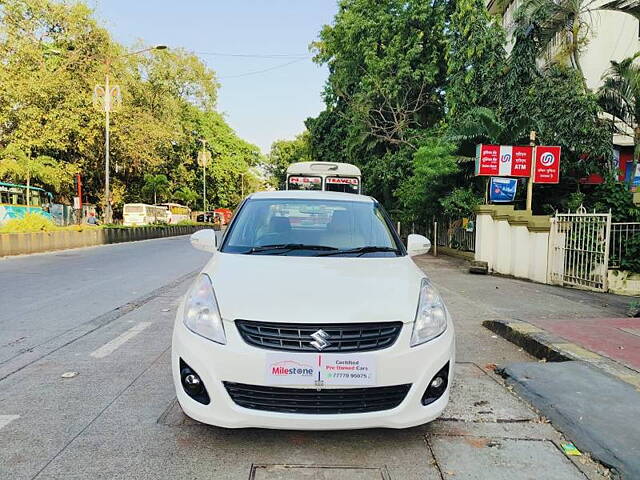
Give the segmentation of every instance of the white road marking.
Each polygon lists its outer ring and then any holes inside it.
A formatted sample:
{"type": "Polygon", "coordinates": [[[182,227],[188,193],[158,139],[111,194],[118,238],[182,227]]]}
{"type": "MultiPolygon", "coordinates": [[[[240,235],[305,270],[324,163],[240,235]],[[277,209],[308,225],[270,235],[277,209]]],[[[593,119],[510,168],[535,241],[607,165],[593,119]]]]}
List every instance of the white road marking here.
{"type": "Polygon", "coordinates": [[[0,430],[14,420],[18,419],[21,415],[0,415],[0,430]]]}
{"type": "Polygon", "coordinates": [[[109,355],[129,340],[133,338],[149,326],[152,322],[141,322],[136,325],[122,334],[91,353],[90,356],[97,358],[103,358],[109,355]]]}

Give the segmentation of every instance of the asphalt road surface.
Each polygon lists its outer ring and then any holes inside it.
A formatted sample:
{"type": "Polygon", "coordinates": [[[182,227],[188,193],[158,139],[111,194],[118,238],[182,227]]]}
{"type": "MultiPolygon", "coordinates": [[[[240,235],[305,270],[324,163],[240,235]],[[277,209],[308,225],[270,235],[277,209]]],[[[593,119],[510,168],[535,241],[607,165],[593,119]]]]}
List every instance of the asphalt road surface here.
{"type": "Polygon", "coordinates": [[[481,321],[500,312],[490,308],[491,298],[487,297],[481,306],[463,293],[480,281],[487,287],[491,277],[470,277],[458,264],[425,256],[417,261],[441,288],[458,330],[458,360],[451,404],[442,418],[428,425],[405,430],[378,430],[331,432],[228,430],[198,424],[184,416],[176,402],[170,371],[170,340],[176,305],[209,255],[191,248],[186,236],[20,257],[0,259],[0,479],[148,479],[171,478],[208,479],[437,479],[602,479],[601,468],[584,458],[569,458],[559,449],[564,440],[555,429],[512,393],[492,371],[495,363],[536,361],[481,326],[481,321]]]}

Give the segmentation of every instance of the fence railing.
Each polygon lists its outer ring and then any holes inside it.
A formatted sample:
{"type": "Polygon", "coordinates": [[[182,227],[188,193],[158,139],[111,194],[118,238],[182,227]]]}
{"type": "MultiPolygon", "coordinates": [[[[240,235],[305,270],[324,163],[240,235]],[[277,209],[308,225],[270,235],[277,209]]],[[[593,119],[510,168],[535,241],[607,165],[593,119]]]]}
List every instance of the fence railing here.
{"type": "Polygon", "coordinates": [[[618,222],[611,224],[611,228],[609,248],[609,268],[620,268],[622,259],[626,253],[626,248],[631,238],[640,233],[640,222],[618,222]]]}
{"type": "MultiPolygon", "coordinates": [[[[426,236],[434,245],[470,252],[475,252],[475,216],[467,219],[457,219],[439,218],[427,223],[405,222],[400,223],[400,235],[405,245],[407,237],[410,233],[420,234],[426,236]]],[[[398,228],[398,221],[394,225],[398,228]]]]}
{"type": "Polygon", "coordinates": [[[475,216],[467,219],[452,219],[440,218],[437,222],[437,245],[463,251],[471,252],[475,252],[475,216]]]}

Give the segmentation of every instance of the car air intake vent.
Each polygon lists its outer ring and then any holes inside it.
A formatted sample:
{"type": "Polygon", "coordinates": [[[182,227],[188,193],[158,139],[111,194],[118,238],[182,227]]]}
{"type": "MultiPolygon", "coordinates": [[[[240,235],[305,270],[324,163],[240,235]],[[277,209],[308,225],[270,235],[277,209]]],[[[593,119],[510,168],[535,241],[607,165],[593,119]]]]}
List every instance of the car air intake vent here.
{"type": "Polygon", "coordinates": [[[335,352],[358,352],[378,350],[391,346],[396,340],[402,327],[402,322],[355,323],[345,324],[305,324],[277,323],[241,320],[236,320],[237,327],[242,337],[247,343],[261,348],[284,351],[335,352]],[[321,330],[322,341],[318,344],[318,334],[321,330]],[[324,347],[318,349],[313,343],[319,345],[324,347]]]}
{"type": "Polygon", "coordinates": [[[250,409],[286,413],[311,414],[339,414],[360,413],[387,410],[397,407],[405,398],[411,386],[410,384],[384,387],[325,389],[319,391],[313,388],[285,388],[266,386],[259,386],[228,382],[223,383],[232,400],[239,406],[250,409]]]}

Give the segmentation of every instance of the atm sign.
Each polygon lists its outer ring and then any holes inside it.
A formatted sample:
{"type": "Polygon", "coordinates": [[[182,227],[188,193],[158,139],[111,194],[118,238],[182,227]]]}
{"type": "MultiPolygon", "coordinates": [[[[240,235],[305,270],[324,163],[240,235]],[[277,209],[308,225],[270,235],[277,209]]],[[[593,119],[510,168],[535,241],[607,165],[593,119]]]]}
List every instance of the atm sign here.
{"type": "Polygon", "coordinates": [[[530,146],[485,145],[484,145],[477,145],[476,152],[476,175],[485,176],[496,176],[529,177],[530,175],[533,150],[530,146]]]}

